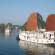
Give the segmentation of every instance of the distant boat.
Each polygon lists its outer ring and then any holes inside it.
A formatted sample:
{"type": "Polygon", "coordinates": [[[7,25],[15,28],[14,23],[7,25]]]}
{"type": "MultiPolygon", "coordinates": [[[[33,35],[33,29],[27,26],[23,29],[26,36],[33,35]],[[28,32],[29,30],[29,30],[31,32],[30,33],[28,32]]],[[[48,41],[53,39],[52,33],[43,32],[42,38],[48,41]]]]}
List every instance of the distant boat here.
{"type": "Polygon", "coordinates": [[[16,32],[19,32],[19,27],[16,27],[16,32]]]}
{"type": "Polygon", "coordinates": [[[5,29],[5,33],[10,33],[11,31],[11,29],[7,28],[5,29]]]}
{"type": "Polygon", "coordinates": [[[5,28],[5,33],[10,33],[12,29],[10,28],[12,27],[8,26],[5,28]]]}

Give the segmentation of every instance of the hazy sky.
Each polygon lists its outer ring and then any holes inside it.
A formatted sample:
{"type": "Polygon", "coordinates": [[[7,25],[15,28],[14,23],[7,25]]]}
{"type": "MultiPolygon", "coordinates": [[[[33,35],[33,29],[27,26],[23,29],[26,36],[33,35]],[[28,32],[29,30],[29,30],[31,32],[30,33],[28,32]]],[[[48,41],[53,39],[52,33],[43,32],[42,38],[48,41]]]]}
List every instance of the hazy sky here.
{"type": "Polygon", "coordinates": [[[48,14],[52,14],[55,13],[55,0],[0,0],[0,23],[6,23],[11,22],[13,24],[24,24],[28,18],[29,15],[33,12],[39,12],[42,16],[45,21],[48,15],[48,14]]]}

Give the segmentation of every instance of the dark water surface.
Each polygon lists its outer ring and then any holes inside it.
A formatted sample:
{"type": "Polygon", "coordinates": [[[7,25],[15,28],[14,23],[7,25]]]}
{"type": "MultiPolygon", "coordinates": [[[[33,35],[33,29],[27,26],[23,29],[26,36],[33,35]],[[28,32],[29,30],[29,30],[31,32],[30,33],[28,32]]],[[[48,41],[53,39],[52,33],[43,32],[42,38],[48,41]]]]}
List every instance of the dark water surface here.
{"type": "Polygon", "coordinates": [[[13,32],[11,34],[5,33],[7,34],[1,33],[0,34],[0,55],[55,55],[55,48],[47,46],[48,45],[36,44],[38,43],[33,43],[22,41],[17,41],[16,38],[18,34],[17,33],[14,29],[13,32]]]}

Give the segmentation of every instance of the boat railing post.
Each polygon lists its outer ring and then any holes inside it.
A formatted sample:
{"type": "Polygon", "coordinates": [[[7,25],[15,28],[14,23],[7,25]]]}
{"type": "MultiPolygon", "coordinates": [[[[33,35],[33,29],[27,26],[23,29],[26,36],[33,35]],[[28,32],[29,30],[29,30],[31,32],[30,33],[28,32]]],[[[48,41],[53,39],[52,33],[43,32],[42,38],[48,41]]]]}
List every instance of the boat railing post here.
{"type": "Polygon", "coordinates": [[[37,42],[38,45],[39,37],[39,30],[37,34],[38,35],[37,42]]]}

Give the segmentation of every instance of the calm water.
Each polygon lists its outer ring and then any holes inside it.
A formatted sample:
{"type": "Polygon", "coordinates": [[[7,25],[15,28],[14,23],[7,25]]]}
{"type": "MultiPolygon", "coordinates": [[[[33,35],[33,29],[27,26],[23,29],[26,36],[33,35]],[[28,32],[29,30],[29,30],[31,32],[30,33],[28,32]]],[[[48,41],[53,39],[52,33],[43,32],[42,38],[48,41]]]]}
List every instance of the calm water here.
{"type": "Polygon", "coordinates": [[[18,41],[16,40],[17,34],[17,33],[14,29],[13,32],[11,34],[7,33],[8,34],[0,33],[0,55],[55,55],[55,49],[52,47],[47,46],[45,45],[39,44],[37,45],[36,43],[32,43],[23,41],[18,41]]]}

